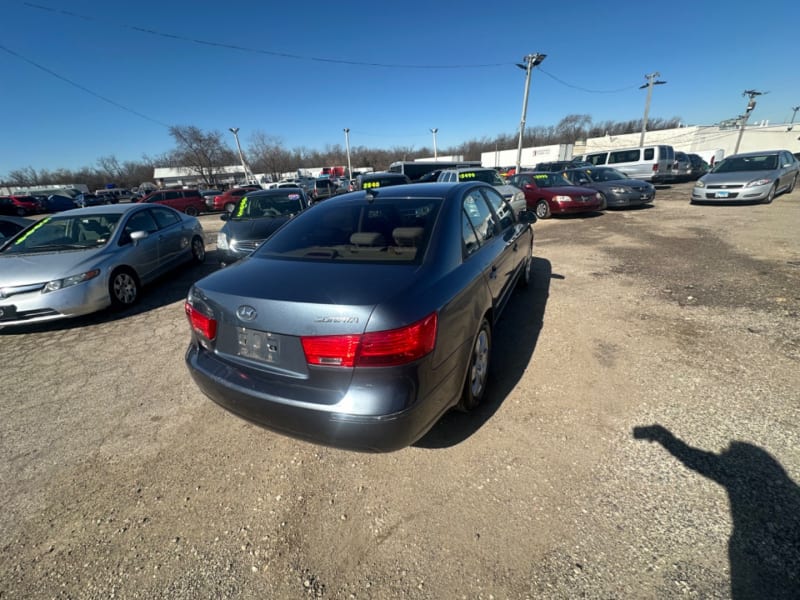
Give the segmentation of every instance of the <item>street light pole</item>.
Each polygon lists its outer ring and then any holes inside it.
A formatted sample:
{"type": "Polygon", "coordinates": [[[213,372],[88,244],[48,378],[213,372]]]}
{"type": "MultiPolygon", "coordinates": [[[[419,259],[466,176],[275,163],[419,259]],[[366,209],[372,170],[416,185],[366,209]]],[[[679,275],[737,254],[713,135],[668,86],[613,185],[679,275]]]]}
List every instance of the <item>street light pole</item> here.
{"type": "Polygon", "coordinates": [[[438,130],[438,128],[431,128],[430,131],[432,132],[433,138],[434,160],[438,158],[437,143],[437,137],[436,137],[438,130]]]}
{"type": "Polygon", "coordinates": [[[234,135],[240,159],[243,169],[245,178],[247,183],[252,183],[250,173],[245,161],[241,146],[239,141],[238,134],[239,128],[237,127],[228,128],[234,135]]]}
{"type": "Polygon", "coordinates": [[[751,113],[756,105],[755,97],[764,93],[754,90],[745,90],[742,95],[750,97],[744,115],[740,115],[739,120],[739,132],[733,154],[737,154],[739,149],[745,127],[751,113]]]}
{"type": "Polygon", "coordinates": [[[639,89],[648,88],[645,108],[642,125],[642,129],[640,137],[640,147],[644,147],[645,136],[652,94],[653,85],[661,85],[667,83],[666,81],[656,80],[656,78],[660,77],[660,73],[655,72],[650,74],[645,75],[648,81],[646,84],[642,85],[639,89]]]}
{"type": "Polygon", "coordinates": [[[526,64],[517,64],[518,67],[526,71],[526,79],[522,110],[521,120],[519,130],[519,136],[517,152],[515,173],[519,173],[521,165],[521,158],[523,139],[526,117],[531,75],[532,68],[538,65],[546,58],[546,54],[535,53],[527,55],[523,58],[526,64]]]}
{"type": "Polygon", "coordinates": [[[348,176],[348,180],[352,179],[351,158],[350,149],[349,136],[350,128],[344,128],[343,130],[345,134],[346,146],[347,160],[348,176]]]}

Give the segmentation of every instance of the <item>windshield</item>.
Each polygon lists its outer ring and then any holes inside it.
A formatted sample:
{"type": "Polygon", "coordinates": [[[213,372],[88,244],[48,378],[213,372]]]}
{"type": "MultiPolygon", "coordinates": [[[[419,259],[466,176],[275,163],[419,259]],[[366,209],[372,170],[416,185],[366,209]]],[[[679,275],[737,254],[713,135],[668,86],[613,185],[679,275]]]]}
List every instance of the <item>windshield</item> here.
{"type": "Polygon", "coordinates": [[[375,192],[376,197],[369,204],[360,199],[347,202],[323,203],[303,213],[280,229],[254,252],[254,257],[287,259],[309,261],[363,262],[389,262],[393,264],[420,263],[442,201],[438,198],[391,198],[383,199],[375,192]]]}
{"type": "Polygon", "coordinates": [[[300,193],[294,192],[285,192],[287,193],[264,195],[254,195],[244,196],[240,201],[238,207],[233,216],[234,219],[272,218],[286,216],[290,216],[299,213],[304,207],[300,193]]]}
{"type": "Polygon", "coordinates": [[[484,170],[477,170],[463,171],[458,173],[458,181],[479,181],[487,183],[494,186],[498,186],[505,185],[505,183],[494,169],[488,169],[484,170]]]}
{"type": "Polygon", "coordinates": [[[68,216],[54,216],[43,219],[12,242],[8,247],[4,248],[3,253],[10,254],[21,253],[19,254],[54,251],[94,248],[102,246],[108,243],[121,216],[120,214],[98,214],[96,215],[68,216]]]}
{"type": "Polygon", "coordinates": [[[629,179],[626,175],[616,169],[610,168],[591,168],[586,170],[586,171],[594,182],[605,182],[629,179]]]}
{"type": "Polygon", "coordinates": [[[716,165],[712,172],[717,173],[725,173],[743,171],[752,171],[773,170],[777,168],[777,162],[778,156],[775,154],[766,154],[764,155],[742,156],[735,156],[727,158],[716,165]]]}
{"type": "Polygon", "coordinates": [[[537,187],[544,188],[566,186],[574,185],[563,176],[559,173],[534,173],[532,176],[537,187]]]}

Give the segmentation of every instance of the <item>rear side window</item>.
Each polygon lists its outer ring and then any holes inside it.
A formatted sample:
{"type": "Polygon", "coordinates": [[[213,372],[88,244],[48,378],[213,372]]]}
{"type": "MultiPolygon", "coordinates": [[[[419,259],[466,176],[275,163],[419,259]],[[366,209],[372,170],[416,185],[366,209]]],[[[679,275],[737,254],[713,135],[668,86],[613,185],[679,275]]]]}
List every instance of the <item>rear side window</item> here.
{"type": "Polygon", "coordinates": [[[604,152],[602,153],[587,155],[586,160],[594,165],[599,165],[606,164],[606,160],[608,153],[604,152]]]}
{"type": "Polygon", "coordinates": [[[653,160],[654,158],[655,149],[653,148],[646,148],[644,151],[644,160],[653,160]]]}
{"type": "Polygon", "coordinates": [[[495,234],[496,224],[494,216],[487,203],[478,190],[474,190],[465,196],[463,203],[463,210],[467,217],[476,234],[478,241],[481,242],[491,239],[495,234]]]}
{"type": "MultiPolygon", "coordinates": [[[[633,150],[614,151],[609,153],[608,164],[612,164],[634,162],[638,162],[640,155],[640,149],[631,149],[633,150]]],[[[653,148],[648,149],[651,153],[650,159],[652,156],[653,148]]]]}
{"type": "Polygon", "coordinates": [[[164,229],[177,223],[180,221],[180,217],[173,211],[162,207],[154,207],[152,210],[153,215],[160,229],[164,229]]]}

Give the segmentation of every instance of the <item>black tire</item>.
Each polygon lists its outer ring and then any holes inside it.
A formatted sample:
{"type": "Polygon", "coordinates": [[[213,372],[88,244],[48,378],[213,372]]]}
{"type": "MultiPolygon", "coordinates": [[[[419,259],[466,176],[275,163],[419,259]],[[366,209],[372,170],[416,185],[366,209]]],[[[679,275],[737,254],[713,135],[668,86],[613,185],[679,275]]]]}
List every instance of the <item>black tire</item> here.
{"type": "Polygon", "coordinates": [[[483,399],[488,381],[488,374],[491,351],[491,329],[488,321],[484,318],[481,323],[473,342],[461,398],[457,406],[460,411],[467,412],[477,407],[483,399]]]}
{"type": "Polygon", "coordinates": [[[17,208],[16,211],[17,216],[24,217],[28,214],[27,213],[25,209],[20,207],[21,208],[17,208]]]}
{"type": "Polygon", "coordinates": [[[138,301],[140,294],[140,285],[138,279],[133,271],[129,268],[121,267],[113,272],[109,281],[109,291],[112,307],[119,309],[134,305],[138,301]]]}
{"type": "Polygon", "coordinates": [[[522,271],[519,277],[518,282],[518,286],[523,289],[527,289],[530,285],[532,280],[532,249],[531,249],[528,256],[523,264],[522,271]]]}
{"type": "Polygon", "coordinates": [[[201,264],[205,262],[206,256],[205,243],[203,239],[199,236],[194,236],[191,242],[191,246],[192,262],[195,264],[201,264]]]}
{"type": "Polygon", "coordinates": [[[199,212],[195,207],[189,206],[191,207],[187,207],[184,211],[184,213],[190,216],[198,216],[199,212]]]}
{"type": "Polygon", "coordinates": [[[549,205],[546,200],[542,199],[537,202],[535,209],[536,214],[537,218],[541,219],[545,219],[550,218],[551,214],[550,210],[549,205]]]}
{"type": "Polygon", "coordinates": [[[798,177],[798,175],[795,175],[789,187],[786,191],[787,194],[792,193],[796,185],[798,177]]]}
{"type": "Polygon", "coordinates": [[[777,182],[775,182],[771,188],[767,196],[763,201],[764,204],[771,204],[774,199],[775,196],[777,191],[777,182]]]}
{"type": "Polygon", "coordinates": [[[598,192],[599,195],[602,203],[599,209],[597,210],[606,210],[608,206],[606,196],[602,192],[598,192]]]}

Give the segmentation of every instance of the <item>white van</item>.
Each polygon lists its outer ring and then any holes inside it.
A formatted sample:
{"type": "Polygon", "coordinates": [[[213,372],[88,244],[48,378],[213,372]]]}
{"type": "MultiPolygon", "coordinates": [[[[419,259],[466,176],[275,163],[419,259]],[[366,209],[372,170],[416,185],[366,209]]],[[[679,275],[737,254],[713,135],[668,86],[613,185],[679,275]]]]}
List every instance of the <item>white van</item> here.
{"type": "Polygon", "coordinates": [[[622,172],[632,179],[638,179],[658,183],[673,181],[675,177],[673,170],[675,159],[675,152],[673,147],[669,145],[649,145],[641,147],[613,149],[589,153],[580,158],[595,165],[603,165],[612,167],[622,172]]]}

